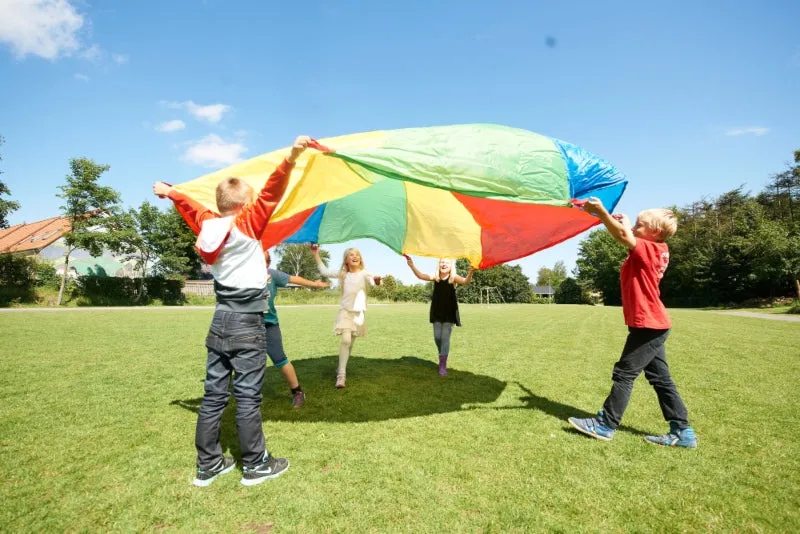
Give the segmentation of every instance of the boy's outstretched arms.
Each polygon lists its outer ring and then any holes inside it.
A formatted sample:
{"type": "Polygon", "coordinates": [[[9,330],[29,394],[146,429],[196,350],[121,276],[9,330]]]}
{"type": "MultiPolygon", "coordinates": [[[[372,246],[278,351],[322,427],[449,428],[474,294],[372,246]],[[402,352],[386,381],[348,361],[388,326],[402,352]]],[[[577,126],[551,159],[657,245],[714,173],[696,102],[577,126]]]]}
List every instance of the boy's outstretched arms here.
{"type": "Polygon", "coordinates": [[[636,244],[636,238],[633,233],[629,224],[627,217],[623,215],[611,215],[606,209],[598,198],[594,197],[590,197],[583,208],[587,212],[598,217],[605,226],[614,239],[626,246],[629,250],[635,248],[636,244]]]}
{"type": "Polygon", "coordinates": [[[295,164],[297,159],[309,145],[312,140],[310,136],[300,136],[296,138],[289,155],[286,159],[291,164],[295,164]]]}
{"type": "Polygon", "coordinates": [[[195,234],[199,234],[203,221],[207,219],[217,217],[218,214],[191,199],[187,196],[177,191],[171,186],[164,182],[156,182],[153,186],[153,191],[155,195],[161,198],[169,198],[176,206],[182,208],[178,210],[184,220],[195,234]]]}
{"type": "Polygon", "coordinates": [[[294,142],[289,154],[270,176],[254,203],[245,208],[240,214],[243,226],[248,229],[247,233],[256,238],[260,238],[266,229],[269,220],[283,196],[288,185],[291,172],[298,158],[305,150],[311,141],[310,136],[298,136],[294,142]]]}

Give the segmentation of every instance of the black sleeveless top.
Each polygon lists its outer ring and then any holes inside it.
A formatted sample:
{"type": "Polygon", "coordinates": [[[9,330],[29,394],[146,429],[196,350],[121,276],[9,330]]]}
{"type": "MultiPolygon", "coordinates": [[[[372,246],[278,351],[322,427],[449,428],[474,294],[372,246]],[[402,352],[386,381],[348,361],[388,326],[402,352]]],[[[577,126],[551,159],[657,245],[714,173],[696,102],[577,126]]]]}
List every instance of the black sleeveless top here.
{"type": "Polygon", "coordinates": [[[445,279],[440,281],[434,281],[433,288],[430,311],[430,323],[436,322],[451,323],[461,326],[458,304],[456,293],[455,285],[450,283],[445,279]]]}

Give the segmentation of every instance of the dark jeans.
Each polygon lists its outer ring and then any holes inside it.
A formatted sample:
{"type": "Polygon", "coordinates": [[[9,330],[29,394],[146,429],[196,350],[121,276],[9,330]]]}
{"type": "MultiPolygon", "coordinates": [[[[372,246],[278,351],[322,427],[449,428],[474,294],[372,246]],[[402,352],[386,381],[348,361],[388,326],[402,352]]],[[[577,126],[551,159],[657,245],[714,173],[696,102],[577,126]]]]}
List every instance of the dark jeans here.
{"type": "Polygon", "coordinates": [[[689,427],[687,410],[670,375],[667,363],[664,345],[670,331],[628,327],[629,333],[619,361],[614,366],[612,377],[613,383],[611,391],[603,406],[607,422],[612,429],[618,427],[629,401],[634,381],[642,371],[656,393],[664,419],[669,422],[676,422],[681,429],[689,427]]]}
{"type": "Polygon", "coordinates": [[[263,432],[261,414],[262,389],[266,364],[266,340],[262,313],[240,313],[216,310],[206,340],[208,354],[204,398],[199,412],[196,431],[197,467],[203,469],[213,467],[223,455],[219,440],[222,414],[228,402],[231,374],[233,370],[234,397],[237,403],[236,420],[243,465],[250,467],[261,462],[265,449],[265,440],[263,432]]]}

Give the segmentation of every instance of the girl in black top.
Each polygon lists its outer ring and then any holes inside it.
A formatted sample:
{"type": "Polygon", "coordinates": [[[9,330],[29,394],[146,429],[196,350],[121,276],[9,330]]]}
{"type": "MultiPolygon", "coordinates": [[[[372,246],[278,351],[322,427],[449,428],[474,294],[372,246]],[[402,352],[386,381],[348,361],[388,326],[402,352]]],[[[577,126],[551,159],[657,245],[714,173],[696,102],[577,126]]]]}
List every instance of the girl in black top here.
{"type": "Polygon", "coordinates": [[[474,270],[470,267],[466,278],[459,276],[456,272],[454,260],[446,259],[439,259],[437,273],[433,275],[422,274],[415,266],[410,256],[404,255],[410,268],[418,279],[426,281],[433,281],[433,290],[430,309],[430,321],[433,325],[435,343],[439,352],[439,374],[444,377],[447,373],[446,368],[450,345],[450,338],[454,324],[461,327],[457,298],[455,289],[457,285],[465,285],[471,282],[474,270]]]}

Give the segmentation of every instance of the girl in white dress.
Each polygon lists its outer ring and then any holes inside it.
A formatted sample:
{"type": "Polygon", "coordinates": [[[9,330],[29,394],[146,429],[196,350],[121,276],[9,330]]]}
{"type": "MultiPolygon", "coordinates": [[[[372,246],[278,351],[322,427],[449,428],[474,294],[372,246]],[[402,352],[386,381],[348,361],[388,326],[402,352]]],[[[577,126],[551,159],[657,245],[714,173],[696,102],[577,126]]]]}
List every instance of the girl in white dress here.
{"type": "Polygon", "coordinates": [[[320,273],[324,276],[332,278],[338,278],[342,293],[340,307],[334,327],[334,334],[341,336],[339,351],[339,361],[337,371],[336,388],[345,388],[347,362],[352,352],[355,337],[366,337],[366,325],[365,318],[367,289],[372,285],[380,285],[381,277],[372,274],[365,270],[363,260],[359,251],[353,247],[345,250],[340,270],[329,269],[325,267],[319,255],[318,245],[311,245],[320,273]]]}

